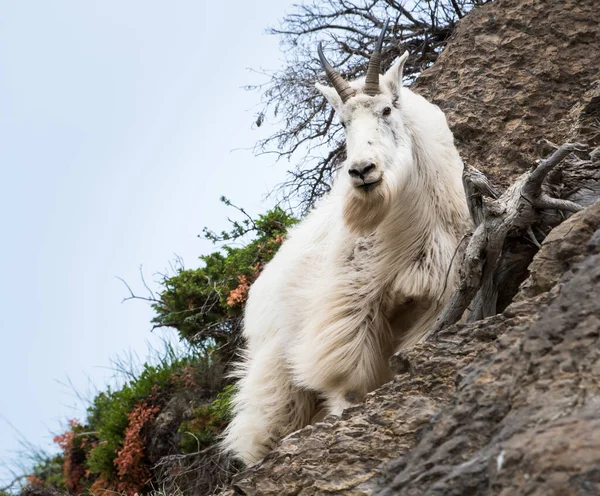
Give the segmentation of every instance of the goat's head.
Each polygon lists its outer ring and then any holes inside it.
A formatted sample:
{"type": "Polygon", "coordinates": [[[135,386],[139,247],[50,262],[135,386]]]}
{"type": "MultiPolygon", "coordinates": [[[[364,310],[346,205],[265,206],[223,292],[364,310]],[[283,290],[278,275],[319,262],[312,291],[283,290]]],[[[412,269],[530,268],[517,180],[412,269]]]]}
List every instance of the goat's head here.
{"type": "Polygon", "coordinates": [[[347,195],[345,209],[345,219],[350,228],[359,231],[369,231],[378,225],[388,213],[394,197],[408,180],[413,168],[410,140],[401,117],[401,82],[404,63],[408,56],[408,51],[380,78],[381,45],[387,25],[386,21],[370,60],[366,76],[350,83],[346,82],[339,73],[334,70],[325,58],[320,43],[318,51],[321,62],[333,87],[316,84],[317,89],[323,94],[333,107],[345,131],[346,139],[347,158],[337,180],[346,182],[347,195]]]}

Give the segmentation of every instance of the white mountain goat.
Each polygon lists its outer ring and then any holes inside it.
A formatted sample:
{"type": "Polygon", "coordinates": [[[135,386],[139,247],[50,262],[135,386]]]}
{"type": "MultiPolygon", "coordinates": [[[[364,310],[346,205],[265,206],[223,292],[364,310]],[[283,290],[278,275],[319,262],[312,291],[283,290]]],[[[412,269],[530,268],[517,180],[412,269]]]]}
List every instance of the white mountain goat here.
{"type": "Polygon", "coordinates": [[[262,459],[283,436],[329,414],[339,415],[345,408],[363,400],[366,394],[392,378],[388,360],[396,350],[414,345],[423,337],[452,292],[457,282],[458,262],[451,263],[460,240],[468,226],[469,216],[461,178],[463,166],[442,110],[400,84],[408,51],[380,78],[380,59],[384,28],[369,63],[366,77],[348,84],[326,60],[319,44],[319,56],[333,88],[316,85],[336,111],[346,133],[347,159],[335,179],[331,191],[292,232],[251,288],[245,311],[244,330],[247,346],[243,362],[239,366],[238,388],[233,401],[233,419],[225,433],[223,448],[248,464],[262,459]]]}

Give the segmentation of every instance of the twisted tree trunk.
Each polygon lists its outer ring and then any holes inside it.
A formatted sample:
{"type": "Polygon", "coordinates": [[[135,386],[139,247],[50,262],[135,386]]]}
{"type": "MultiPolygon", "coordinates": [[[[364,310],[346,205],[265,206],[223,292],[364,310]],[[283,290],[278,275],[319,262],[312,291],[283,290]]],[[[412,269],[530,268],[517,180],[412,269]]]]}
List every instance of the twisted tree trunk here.
{"type": "MultiPolygon", "coordinates": [[[[461,269],[459,286],[446,307],[442,312],[430,333],[434,333],[447,326],[456,323],[471,303],[472,305],[467,321],[472,322],[497,314],[498,294],[504,290],[497,284],[506,275],[498,272],[513,264],[501,263],[503,255],[509,258],[515,256],[511,250],[504,251],[508,236],[527,234],[534,245],[541,248],[531,226],[540,220],[540,210],[549,209],[574,213],[584,209],[580,205],[571,201],[552,197],[542,190],[543,184],[549,173],[574,151],[585,152],[585,146],[581,144],[565,144],[533,170],[525,173],[516,180],[502,196],[498,197],[496,191],[479,171],[467,165],[463,174],[463,180],[471,214],[476,226],[466,250],[461,269]],[[492,201],[486,201],[486,196],[491,197],[492,201]]],[[[522,278],[522,274],[511,273],[512,276],[522,278]]]]}

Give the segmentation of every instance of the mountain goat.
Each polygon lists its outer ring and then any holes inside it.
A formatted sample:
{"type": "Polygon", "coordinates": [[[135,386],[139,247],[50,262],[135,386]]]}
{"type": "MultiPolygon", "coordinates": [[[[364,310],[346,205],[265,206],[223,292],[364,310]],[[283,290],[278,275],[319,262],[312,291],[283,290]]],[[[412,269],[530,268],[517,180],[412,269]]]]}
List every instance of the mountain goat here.
{"type": "Polygon", "coordinates": [[[238,368],[239,383],[233,401],[233,418],[225,433],[222,448],[248,464],[262,459],[281,437],[329,414],[339,415],[345,408],[363,400],[366,394],[392,378],[388,360],[396,350],[414,345],[423,337],[456,286],[458,270],[452,260],[461,237],[468,227],[469,216],[461,178],[463,164],[453,143],[453,136],[440,109],[400,84],[407,51],[383,76],[379,75],[384,27],[370,60],[366,76],[348,84],[328,63],[319,44],[319,57],[333,88],[315,85],[334,108],[346,132],[347,158],[336,176],[331,191],[292,232],[251,288],[245,311],[244,333],[247,343],[244,359],[238,368]]]}

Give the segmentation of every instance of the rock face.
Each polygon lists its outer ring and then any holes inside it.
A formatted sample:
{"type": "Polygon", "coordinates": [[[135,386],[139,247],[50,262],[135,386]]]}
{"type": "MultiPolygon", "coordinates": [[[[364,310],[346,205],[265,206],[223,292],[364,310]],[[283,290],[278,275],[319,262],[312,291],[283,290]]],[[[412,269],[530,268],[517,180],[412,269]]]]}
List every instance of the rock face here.
{"type": "MultiPolygon", "coordinates": [[[[550,293],[513,304],[503,313],[507,317],[524,313],[535,319],[528,325],[508,325],[498,344],[497,352],[479,359],[462,372],[453,400],[424,431],[419,442],[410,452],[388,464],[384,471],[388,477],[376,495],[450,495],[481,494],[592,495],[600,492],[600,202],[578,215],[572,224],[572,230],[564,239],[563,249],[586,237],[588,241],[565,267],[566,271],[550,293]],[[593,234],[586,230],[586,216],[592,219],[596,230],[593,234]],[[522,306],[536,302],[538,309],[526,309],[522,306]]],[[[566,250],[556,249],[553,254],[559,255],[566,250]]],[[[563,257],[551,259],[551,266],[563,257]]]]}
{"type": "MultiPolygon", "coordinates": [[[[585,495],[600,494],[600,204],[600,151],[594,151],[584,166],[574,157],[553,177],[553,187],[562,196],[589,206],[553,230],[533,260],[514,302],[500,314],[473,324],[458,324],[440,331],[429,340],[394,357],[395,379],[369,395],[365,403],[346,410],[341,418],[329,418],[290,435],[260,463],[237,475],[225,495],[463,495],[478,494],[585,495]]],[[[414,88],[445,111],[464,159],[505,186],[552,148],[543,139],[559,145],[566,141],[581,141],[594,148],[600,146],[600,36],[596,0],[498,0],[474,11],[462,20],[452,39],[434,66],[421,75],[414,88]]]]}
{"type": "Polygon", "coordinates": [[[600,223],[598,216],[598,206],[594,206],[568,219],[551,231],[540,250],[529,267],[530,275],[523,285],[515,300],[522,300],[550,290],[559,280],[564,273],[571,270],[574,264],[582,260],[587,255],[582,248],[591,237],[600,223]]]}
{"type": "Polygon", "coordinates": [[[54,489],[46,488],[39,486],[32,485],[27,487],[21,492],[20,496],[64,496],[60,492],[54,489]]]}
{"type": "Polygon", "coordinates": [[[583,94],[595,87],[600,77],[600,29],[597,17],[598,3],[594,0],[498,0],[471,12],[460,24],[449,43],[434,65],[420,76],[414,86],[416,91],[440,106],[447,116],[454,133],[461,155],[466,162],[485,172],[496,183],[506,187],[515,177],[533,165],[536,159],[548,153],[542,140],[548,140],[559,145],[568,140],[578,141],[582,138],[595,147],[600,146],[600,129],[590,129],[585,115],[600,115],[599,100],[583,94]]]}

